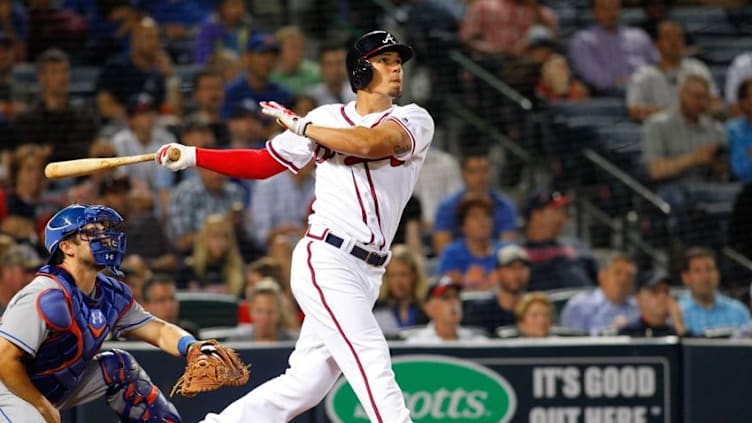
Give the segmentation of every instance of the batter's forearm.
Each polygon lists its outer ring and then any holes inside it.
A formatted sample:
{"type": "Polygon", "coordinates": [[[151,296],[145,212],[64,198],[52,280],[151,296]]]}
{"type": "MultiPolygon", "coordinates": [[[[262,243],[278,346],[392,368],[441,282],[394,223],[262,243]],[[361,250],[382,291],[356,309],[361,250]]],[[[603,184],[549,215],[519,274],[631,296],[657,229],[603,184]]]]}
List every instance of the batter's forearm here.
{"type": "Polygon", "coordinates": [[[44,408],[49,401],[44,396],[33,384],[24,366],[20,360],[14,359],[5,361],[0,368],[0,380],[8,389],[11,393],[33,405],[36,409],[40,410],[44,408]]]}
{"type": "Polygon", "coordinates": [[[283,165],[273,158],[266,148],[257,150],[245,149],[219,150],[214,149],[196,148],[196,165],[200,167],[220,173],[227,176],[246,179],[265,179],[280,173],[286,169],[283,165]]]}
{"type": "Polygon", "coordinates": [[[398,140],[392,140],[393,135],[388,132],[364,127],[340,128],[332,128],[317,126],[311,123],[306,130],[306,136],[314,140],[318,143],[334,151],[344,154],[370,159],[387,157],[394,154],[393,147],[398,140]]]}

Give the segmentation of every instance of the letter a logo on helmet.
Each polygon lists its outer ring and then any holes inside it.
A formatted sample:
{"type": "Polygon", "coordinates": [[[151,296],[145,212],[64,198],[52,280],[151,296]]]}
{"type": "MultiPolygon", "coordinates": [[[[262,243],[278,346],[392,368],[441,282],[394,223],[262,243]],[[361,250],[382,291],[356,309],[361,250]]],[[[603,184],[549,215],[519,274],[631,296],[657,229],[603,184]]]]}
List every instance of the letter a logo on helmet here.
{"type": "Polygon", "coordinates": [[[356,41],[348,51],[346,62],[352,90],[355,92],[360,89],[367,87],[373,77],[373,68],[371,64],[367,59],[378,54],[388,51],[393,51],[399,54],[403,64],[412,58],[413,54],[412,48],[405,44],[399,43],[391,33],[381,30],[377,30],[365,34],[356,41]]]}

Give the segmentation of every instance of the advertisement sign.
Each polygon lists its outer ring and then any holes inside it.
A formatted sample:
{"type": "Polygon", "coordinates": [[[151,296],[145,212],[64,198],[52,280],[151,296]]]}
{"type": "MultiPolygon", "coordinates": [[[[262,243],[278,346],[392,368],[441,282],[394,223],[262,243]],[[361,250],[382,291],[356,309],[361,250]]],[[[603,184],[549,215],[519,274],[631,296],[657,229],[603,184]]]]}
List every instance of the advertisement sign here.
{"type": "MultiPolygon", "coordinates": [[[[512,388],[504,378],[489,369],[469,361],[442,356],[427,355],[400,356],[393,360],[393,368],[397,381],[404,393],[407,406],[411,411],[411,416],[415,423],[421,423],[469,421],[487,423],[503,423],[510,422],[516,407],[516,397],[512,388]]],[[[326,407],[330,419],[335,423],[370,422],[350,385],[341,379],[327,398],[326,407]]]]}
{"type": "MultiPolygon", "coordinates": [[[[403,355],[394,358],[393,369],[415,423],[464,422],[496,423],[517,422],[544,423],[668,423],[676,420],[672,409],[670,363],[665,357],[637,357],[633,356],[593,357],[480,358],[464,359],[439,355],[403,355]]],[[[329,419],[336,423],[364,423],[370,421],[348,383],[341,378],[326,400],[326,412],[329,419]]]]}

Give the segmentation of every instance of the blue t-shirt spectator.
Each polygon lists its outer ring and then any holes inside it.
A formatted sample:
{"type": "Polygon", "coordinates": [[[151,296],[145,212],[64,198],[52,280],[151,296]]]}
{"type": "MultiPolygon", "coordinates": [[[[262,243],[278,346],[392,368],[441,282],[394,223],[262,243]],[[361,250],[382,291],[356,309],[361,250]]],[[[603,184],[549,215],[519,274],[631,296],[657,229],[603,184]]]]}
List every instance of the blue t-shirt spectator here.
{"type": "Polygon", "coordinates": [[[439,261],[438,274],[442,275],[448,272],[455,271],[462,274],[463,289],[473,290],[484,289],[488,286],[495,286],[496,253],[498,249],[507,244],[506,242],[496,242],[489,250],[488,255],[481,257],[474,256],[469,250],[467,246],[464,238],[459,238],[449,244],[442,252],[439,261]]]}
{"type": "Polygon", "coordinates": [[[752,122],[744,117],[729,120],[726,124],[726,130],[729,146],[729,157],[731,170],[736,178],[745,183],[752,181],[752,157],[750,154],[752,151],[752,122]]]}
{"type": "Polygon", "coordinates": [[[685,326],[688,331],[694,335],[701,336],[706,330],[713,329],[729,329],[738,328],[750,321],[750,312],[742,303],[738,301],[716,292],[714,304],[708,308],[699,305],[689,293],[680,296],[679,303],[682,312],[685,326]]]}
{"type": "Polygon", "coordinates": [[[280,85],[272,82],[268,83],[264,90],[260,91],[253,90],[249,85],[245,76],[241,76],[230,83],[226,86],[225,99],[222,110],[222,116],[228,119],[232,112],[237,105],[245,100],[250,99],[256,102],[265,101],[275,101],[283,105],[290,105],[292,97],[289,91],[280,85]]]}
{"type": "MultiPolygon", "coordinates": [[[[489,191],[489,195],[493,205],[493,233],[495,238],[500,238],[503,233],[508,232],[512,232],[517,230],[517,211],[514,202],[504,194],[493,191],[489,191]]],[[[460,191],[447,197],[440,202],[437,211],[434,226],[434,231],[451,231],[455,239],[461,236],[460,227],[457,223],[456,214],[458,205],[467,192],[465,189],[460,191]]]]}

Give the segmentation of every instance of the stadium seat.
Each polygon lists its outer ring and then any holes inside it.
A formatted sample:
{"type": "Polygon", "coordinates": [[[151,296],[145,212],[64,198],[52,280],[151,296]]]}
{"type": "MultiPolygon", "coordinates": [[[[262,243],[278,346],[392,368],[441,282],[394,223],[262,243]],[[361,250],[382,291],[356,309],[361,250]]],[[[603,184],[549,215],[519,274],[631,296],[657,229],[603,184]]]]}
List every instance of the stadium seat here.
{"type": "Polygon", "coordinates": [[[179,319],[188,320],[197,324],[199,328],[218,327],[228,327],[237,325],[237,309],[239,301],[235,296],[224,294],[197,292],[178,292],[177,297],[180,307],[179,319]]]}

